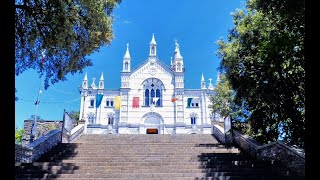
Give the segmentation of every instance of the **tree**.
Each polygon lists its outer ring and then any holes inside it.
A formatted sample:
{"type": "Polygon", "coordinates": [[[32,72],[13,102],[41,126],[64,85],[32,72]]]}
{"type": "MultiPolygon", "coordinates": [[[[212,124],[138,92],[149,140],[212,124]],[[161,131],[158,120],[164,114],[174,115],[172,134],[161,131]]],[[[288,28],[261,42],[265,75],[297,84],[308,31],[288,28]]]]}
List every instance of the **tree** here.
{"type": "MultiPolygon", "coordinates": [[[[15,97],[15,101],[18,101],[19,99],[16,95],[15,97]]],[[[17,89],[15,87],[15,93],[17,93],[17,89]]]]}
{"type": "Polygon", "coordinates": [[[232,107],[234,96],[234,92],[231,88],[231,84],[230,83],[223,74],[219,74],[219,81],[217,82],[217,86],[213,89],[214,93],[210,98],[212,105],[210,105],[210,107],[212,111],[212,113],[217,114],[218,114],[225,119],[225,118],[229,117],[232,113],[232,107]]]}
{"type": "Polygon", "coordinates": [[[22,128],[20,129],[16,129],[15,132],[15,143],[17,144],[21,144],[24,132],[24,129],[22,128]]]}
{"type": "Polygon", "coordinates": [[[236,92],[235,100],[239,106],[244,101],[251,115],[247,118],[254,136],[258,141],[266,143],[270,141],[274,141],[278,139],[279,135],[285,135],[284,140],[295,144],[304,147],[305,137],[305,76],[304,37],[305,31],[304,14],[305,8],[303,0],[294,1],[286,0],[282,1],[272,0],[267,3],[261,0],[249,0],[245,9],[236,11],[233,15],[234,23],[235,27],[230,30],[227,41],[221,40],[218,41],[219,49],[218,55],[222,60],[220,66],[220,70],[225,72],[232,85],[232,87],[236,92]]]}
{"type": "Polygon", "coordinates": [[[111,14],[116,5],[122,0],[60,0],[50,1],[28,0],[15,0],[15,74],[18,75],[26,70],[31,68],[37,70],[41,75],[45,75],[45,90],[49,87],[50,82],[53,84],[61,80],[66,80],[65,76],[69,73],[73,74],[77,72],[82,72],[82,69],[92,65],[92,63],[88,56],[99,49],[102,46],[110,44],[113,37],[112,27],[113,19],[111,14]]]}
{"type": "Polygon", "coordinates": [[[79,121],[80,113],[80,111],[71,111],[67,113],[69,114],[69,116],[76,121],[79,121]]]}
{"type": "MultiPolygon", "coordinates": [[[[35,115],[31,115],[28,120],[34,120],[35,119],[35,115]]],[[[39,120],[44,120],[39,116],[37,114],[36,118],[37,122],[39,120]]]]}

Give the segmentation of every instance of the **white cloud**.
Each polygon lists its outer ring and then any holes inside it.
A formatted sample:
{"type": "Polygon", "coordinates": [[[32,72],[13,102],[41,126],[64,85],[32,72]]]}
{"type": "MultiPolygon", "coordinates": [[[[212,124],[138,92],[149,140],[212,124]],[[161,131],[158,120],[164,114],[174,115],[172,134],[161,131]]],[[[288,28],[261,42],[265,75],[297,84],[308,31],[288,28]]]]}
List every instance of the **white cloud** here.
{"type": "Polygon", "coordinates": [[[123,23],[126,24],[130,24],[134,22],[128,20],[124,20],[123,23]]]}

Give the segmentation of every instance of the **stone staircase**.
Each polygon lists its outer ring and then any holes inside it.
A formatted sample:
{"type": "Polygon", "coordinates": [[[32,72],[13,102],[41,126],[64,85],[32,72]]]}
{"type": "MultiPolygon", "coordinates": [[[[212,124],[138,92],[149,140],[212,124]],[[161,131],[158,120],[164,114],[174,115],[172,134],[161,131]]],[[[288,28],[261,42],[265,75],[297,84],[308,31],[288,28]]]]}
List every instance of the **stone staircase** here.
{"type": "Polygon", "coordinates": [[[187,135],[156,135],[151,134],[147,135],[84,135],[74,143],[60,143],[36,162],[32,163],[16,163],[15,167],[16,171],[15,176],[16,179],[101,179],[202,179],[218,179],[216,180],[237,179],[249,180],[252,179],[304,179],[304,177],[295,176],[289,172],[287,176],[280,175],[281,169],[278,163],[251,159],[250,157],[240,152],[240,150],[234,147],[227,147],[221,144],[211,135],[199,135],[195,134],[187,135]]]}

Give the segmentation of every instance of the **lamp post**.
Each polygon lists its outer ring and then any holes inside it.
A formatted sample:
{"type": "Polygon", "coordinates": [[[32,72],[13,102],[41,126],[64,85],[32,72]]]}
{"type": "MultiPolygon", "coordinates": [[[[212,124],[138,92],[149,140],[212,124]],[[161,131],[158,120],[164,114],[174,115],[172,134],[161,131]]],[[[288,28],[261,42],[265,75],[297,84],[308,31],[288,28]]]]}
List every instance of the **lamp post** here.
{"type": "Polygon", "coordinates": [[[38,96],[37,94],[37,100],[35,104],[36,108],[35,106],[35,113],[32,125],[30,140],[31,142],[35,140],[37,131],[37,112],[39,107],[40,99],[40,95],[42,92],[39,86],[38,96]]]}
{"type": "Polygon", "coordinates": [[[82,114],[82,118],[80,119],[84,120],[84,112],[85,102],[87,94],[87,91],[83,91],[82,96],[83,94],[83,101],[82,114]]]}

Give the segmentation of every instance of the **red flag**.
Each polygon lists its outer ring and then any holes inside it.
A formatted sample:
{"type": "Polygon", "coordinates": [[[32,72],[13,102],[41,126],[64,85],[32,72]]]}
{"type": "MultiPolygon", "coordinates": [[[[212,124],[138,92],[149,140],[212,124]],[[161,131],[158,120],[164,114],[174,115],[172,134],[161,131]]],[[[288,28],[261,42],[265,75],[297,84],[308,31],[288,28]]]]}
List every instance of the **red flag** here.
{"type": "Polygon", "coordinates": [[[134,108],[139,108],[139,97],[133,97],[132,106],[134,108]]]}
{"type": "Polygon", "coordinates": [[[179,99],[177,98],[173,98],[172,97],[171,102],[174,102],[179,99]]]}

